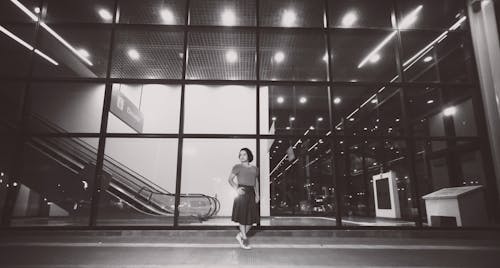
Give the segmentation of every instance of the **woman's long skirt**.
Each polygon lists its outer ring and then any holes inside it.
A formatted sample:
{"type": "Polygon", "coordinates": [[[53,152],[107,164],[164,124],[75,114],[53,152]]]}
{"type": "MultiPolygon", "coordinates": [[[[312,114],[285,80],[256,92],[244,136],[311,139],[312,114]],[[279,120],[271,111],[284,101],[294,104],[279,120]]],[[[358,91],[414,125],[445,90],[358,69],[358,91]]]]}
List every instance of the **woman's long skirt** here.
{"type": "Polygon", "coordinates": [[[232,221],[237,222],[242,225],[251,225],[257,223],[259,218],[257,205],[255,202],[255,197],[254,186],[249,186],[240,185],[237,187],[242,187],[244,191],[244,194],[238,195],[234,200],[232,214],[232,221]]]}

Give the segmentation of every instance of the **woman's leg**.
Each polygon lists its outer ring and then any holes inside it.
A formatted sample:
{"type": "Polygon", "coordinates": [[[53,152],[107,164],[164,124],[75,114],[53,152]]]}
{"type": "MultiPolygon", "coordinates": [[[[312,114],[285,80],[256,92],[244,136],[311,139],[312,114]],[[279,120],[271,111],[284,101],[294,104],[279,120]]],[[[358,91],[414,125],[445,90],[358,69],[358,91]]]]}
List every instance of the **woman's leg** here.
{"type": "Polygon", "coordinates": [[[245,237],[246,235],[249,231],[251,229],[252,225],[245,225],[245,237]]]}
{"type": "Polygon", "coordinates": [[[247,239],[246,234],[246,225],[241,225],[240,223],[239,227],[241,236],[243,239],[247,239]]]}

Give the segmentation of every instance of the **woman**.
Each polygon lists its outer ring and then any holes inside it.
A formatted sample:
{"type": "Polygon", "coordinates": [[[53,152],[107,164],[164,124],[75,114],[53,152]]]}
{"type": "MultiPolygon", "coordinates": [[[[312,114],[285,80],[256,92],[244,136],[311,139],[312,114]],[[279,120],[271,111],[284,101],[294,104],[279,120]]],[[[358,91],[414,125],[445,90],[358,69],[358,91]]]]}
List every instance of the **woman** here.
{"type": "Polygon", "coordinates": [[[242,248],[247,249],[251,249],[247,236],[248,231],[251,229],[252,225],[258,223],[258,211],[257,204],[259,201],[259,186],[257,178],[258,171],[256,167],[249,164],[253,161],[253,153],[247,148],[242,148],[239,153],[239,159],[241,163],[234,166],[228,180],[230,185],[236,190],[238,195],[234,200],[232,214],[232,221],[239,223],[239,228],[240,232],[236,235],[236,238],[242,248]],[[233,178],[238,178],[236,183],[233,178]]]}

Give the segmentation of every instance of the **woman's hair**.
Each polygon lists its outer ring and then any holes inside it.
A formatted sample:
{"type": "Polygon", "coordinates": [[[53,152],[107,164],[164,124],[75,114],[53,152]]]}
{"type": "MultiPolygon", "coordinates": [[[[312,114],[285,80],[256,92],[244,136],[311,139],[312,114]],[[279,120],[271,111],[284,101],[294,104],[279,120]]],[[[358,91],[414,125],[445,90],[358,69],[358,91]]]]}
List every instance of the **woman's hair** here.
{"type": "Polygon", "coordinates": [[[249,151],[251,150],[247,148],[243,148],[239,151],[242,152],[240,151],[245,151],[247,153],[248,161],[249,163],[253,161],[254,157],[251,151],[249,151]]]}

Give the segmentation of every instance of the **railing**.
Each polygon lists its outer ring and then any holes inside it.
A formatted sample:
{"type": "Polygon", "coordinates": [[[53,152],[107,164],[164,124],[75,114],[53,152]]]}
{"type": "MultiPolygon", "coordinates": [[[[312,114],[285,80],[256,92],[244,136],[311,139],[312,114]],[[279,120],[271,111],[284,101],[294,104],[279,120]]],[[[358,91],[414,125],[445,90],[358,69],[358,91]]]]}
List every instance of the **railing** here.
{"type": "MultiPolygon", "coordinates": [[[[109,185],[119,185],[120,188],[132,193],[128,197],[133,197],[135,201],[141,203],[141,206],[149,208],[153,210],[158,214],[163,215],[173,214],[174,210],[175,194],[171,193],[145,177],[125,166],[118,161],[106,155],[104,156],[103,171],[111,176],[113,184],[109,185]]],[[[97,148],[78,138],[55,138],[39,136],[31,139],[31,144],[38,146],[43,146],[57,153],[58,156],[66,159],[82,169],[84,169],[86,165],[96,167],[97,152],[97,148]]],[[[216,197],[212,197],[202,194],[180,194],[181,204],[179,207],[180,215],[185,216],[195,216],[201,219],[205,219],[213,216],[217,214],[220,208],[220,203],[216,197]],[[207,204],[204,206],[199,206],[199,204],[207,204]]],[[[38,127],[37,132],[43,131],[43,133],[66,133],[66,131],[38,115],[32,114],[33,122],[38,127]]]]}

